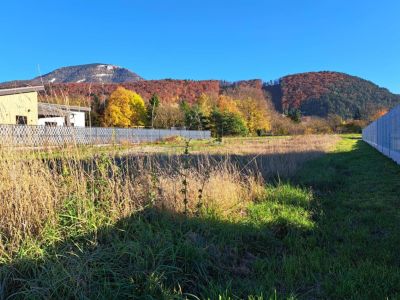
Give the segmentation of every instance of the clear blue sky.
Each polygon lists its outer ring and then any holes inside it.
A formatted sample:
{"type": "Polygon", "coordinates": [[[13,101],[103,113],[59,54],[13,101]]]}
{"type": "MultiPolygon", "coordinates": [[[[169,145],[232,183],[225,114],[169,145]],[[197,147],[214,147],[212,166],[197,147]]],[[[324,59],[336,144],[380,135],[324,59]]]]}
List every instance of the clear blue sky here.
{"type": "Polygon", "coordinates": [[[147,79],[175,78],[182,79],[222,79],[231,81],[243,79],[260,78],[266,80],[275,79],[288,74],[310,71],[328,70],[345,72],[368,79],[395,92],[400,94],[400,0],[394,0],[256,0],[141,0],[115,0],[111,1],[79,0],[58,1],[42,0],[3,0],[1,7],[0,81],[31,78],[62,66],[99,62],[125,66],[147,79]]]}

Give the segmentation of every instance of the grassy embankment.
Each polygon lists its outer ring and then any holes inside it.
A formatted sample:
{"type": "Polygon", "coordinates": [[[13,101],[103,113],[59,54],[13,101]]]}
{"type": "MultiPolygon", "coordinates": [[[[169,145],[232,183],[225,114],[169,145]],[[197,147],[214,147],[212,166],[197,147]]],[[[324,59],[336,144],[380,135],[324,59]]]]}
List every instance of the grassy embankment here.
{"type": "MultiPolygon", "coordinates": [[[[43,213],[53,209],[53,214],[45,215],[48,220],[42,227],[39,219],[34,227],[26,228],[30,223],[8,228],[2,223],[4,235],[2,243],[0,281],[0,295],[13,298],[130,298],[141,297],[149,299],[172,298],[248,298],[256,299],[283,298],[304,299],[331,298],[379,299],[400,297],[400,261],[398,253],[400,242],[400,195],[399,167],[353,136],[346,136],[338,144],[336,150],[310,162],[288,180],[272,183],[261,189],[259,184],[249,185],[249,177],[243,178],[232,169],[213,170],[214,184],[203,188],[224,191],[232,189],[228,195],[245,197],[246,201],[238,203],[221,193],[204,195],[203,201],[214,201],[214,206],[205,206],[186,216],[181,213],[182,206],[165,209],[165,205],[132,205],[114,195],[99,196],[95,189],[107,192],[111,186],[116,193],[123,193],[116,185],[124,183],[113,180],[113,184],[101,182],[105,177],[93,178],[95,199],[82,199],[76,196],[87,195],[88,186],[78,186],[67,202],[63,199],[54,207],[42,207],[43,213]],[[218,205],[222,206],[229,214],[218,211],[218,205]],[[233,190],[235,180],[240,188],[233,190]],[[218,202],[224,196],[226,201],[218,202]],[[225,177],[232,172],[233,177],[225,177]]],[[[55,189],[48,185],[35,199],[62,197],[55,182],[51,182],[55,189]]],[[[66,169],[60,178],[63,186],[68,186],[73,177],[85,180],[85,174],[70,176],[71,169],[66,169]]],[[[153,179],[156,186],[155,194],[146,195],[152,199],[164,187],[163,196],[173,197],[165,191],[165,186],[153,179]]],[[[49,180],[44,172],[42,180],[49,180]]],[[[20,195],[26,197],[23,190],[19,190],[20,195]]]]}

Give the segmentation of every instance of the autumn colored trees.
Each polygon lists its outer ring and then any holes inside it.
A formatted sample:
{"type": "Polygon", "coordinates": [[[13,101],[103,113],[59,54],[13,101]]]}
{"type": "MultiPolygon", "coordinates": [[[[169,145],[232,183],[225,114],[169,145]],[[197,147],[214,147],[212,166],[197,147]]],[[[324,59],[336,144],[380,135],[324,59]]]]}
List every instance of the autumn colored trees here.
{"type": "MultiPolygon", "coordinates": [[[[381,88],[372,82],[353,76],[342,73],[332,72],[307,72],[309,73],[296,74],[283,77],[275,87],[280,88],[281,95],[278,96],[282,111],[293,109],[300,109],[304,115],[313,116],[317,116],[325,118],[329,115],[336,114],[347,120],[372,120],[386,109],[389,109],[400,103],[400,96],[390,93],[387,89],[381,88]]],[[[274,86],[267,86],[266,89],[273,93],[274,86]]]]}
{"type": "Polygon", "coordinates": [[[185,126],[184,118],[184,114],[177,103],[168,104],[166,103],[160,103],[156,110],[156,114],[152,125],[156,128],[165,128],[178,127],[180,128],[185,126]]]}
{"type": "MultiPolygon", "coordinates": [[[[202,93],[192,96],[190,101],[182,97],[169,98],[165,99],[156,94],[143,98],[138,93],[123,87],[115,87],[111,94],[90,92],[88,97],[72,98],[79,105],[90,105],[92,109],[90,116],[90,122],[91,126],[126,127],[169,128],[173,127],[200,130],[210,130],[215,137],[234,135],[264,135],[269,134],[276,135],[313,134],[339,132],[360,132],[366,121],[360,118],[346,119],[335,113],[331,113],[324,118],[302,115],[303,111],[297,108],[288,109],[280,113],[274,109],[271,95],[267,90],[260,88],[258,81],[233,84],[221,83],[222,89],[218,92],[202,93]]],[[[387,112],[384,107],[369,118],[372,120],[387,112]]]]}
{"type": "Polygon", "coordinates": [[[118,87],[110,96],[106,107],[104,112],[103,125],[111,127],[124,127],[141,126],[145,125],[146,115],[146,111],[144,102],[141,96],[132,91],[126,89],[122,87],[118,87]]]}
{"type": "Polygon", "coordinates": [[[207,129],[211,130],[214,136],[258,134],[264,133],[270,130],[270,121],[268,116],[268,112],[265,99],[260,100],[250,97],[246,97],[242,99],[236,99],[227,94],[217,95],[213,95],[201,94],[196,103],[191,106],[185,102],[180,105],[185,113],[185,123],[189,128],[196,129],[207,129]]]}
{"type": "MultiPolygon", "coordinates": [[[[360,132],[365,120],[358,118],[345,119],[340,114],[332,113],[323,118],[311,116],[303,116],[301,109],[293,107],[285,110],[281,113],[277,112],[273,106],[271,96],[267,90],[260,88],[259,83],[255,81],[235,84],[220,84],[223,88],[218,92],[202,93],[192,96],[190,101],[185,98],[180,97],[164,99],[157,94],[153,94],[144,99],[137,93],[121,86],[116,88],[109,94],[97,94],[92,92],[88,98],[81,98],[81,102],[90,102],[92,110],[91,116],[91,126],[124,127],[169,128],[173,127],[200,130],[210,130],[215,137],[234,135],[263,135],[270,134],[274,135],[313,134],[339,132],[360,132]]],[[[370,117],[371,121],[387,111],[383,108],[370,117]]],[[[323,100],[319,108],[324,109],[323,100]]],[[[356,115],[363,115],[361,111],[356,115]]]]}
{"type": "MultiPolygon", "coordinates": [[[[272,108],[272,104],[262,90],[250,86],[234,86],[217,93],[201,93],[192,103],[181,98],[174,101],[166,101],[155,94],[145,100],[138,94],[123,87],[119,87],[113,91],[106,101],[100,101],[100,97],[94,96],[92,100],[93,116],[92,121],[95,126],[99,123],[104,126],[113,127],[133,127],[140,126],[152,128],[169,128],[173,127],[197,130],[210,130],[213,136],[218,137],[237,135],[243,136],[248,135],[259,135],[272,134],[276,135],[299,134],[316,134],[323,133],[360,131],[362,123],[350,120],[346,121],[337,114],[329,114],[326,118],[308,117],[303,117],[300,110],[292,107],[283,114],[279,114],[272,108]]],[[[375,117],[385,113],[384,109],[377,113],[375,117]]]]}
{"type": "MultiPolygon", "coordinates": [[[[96,112],[96,120],[101,118],[103,126],[118,127],[124,127],[145,126],[153,128],[160,128],[183,127],[190,129],[203,130],[211,130],[214,136],[241,135],[253,134],[252,135],[265,133],[271,129],[270,119],[265,99],[258,99],[249,94],[237,96],[226,93],[222,94],[209,94],[203,93],[199,95],[194,103],[190,103],[184,100],[173,102],[163,102],[155,93],[146,103],[138,94],[119,86],[110,96],[106,102],[105,108],[101,117],[99,112],[96,112]]],[[[97,97],[95,97],[94,105],[99,106],[97,97]]]]}
{"type": "MultiPolygon", "coordinates": [[[[267,117],[271,119],[271,112],[277,111],[279,113],[285,112],[295,120],[302,116],[320,117],[325,119],[332,114],[337,114],[345,120],[361,120],[370,121],[376,118],[382,110],[391,108],[400,103],[400,95],[396,95],[368,81],[341,73],[331,72],[309,72],[305,73],[286,76],[274,82],[266,83],[259,80],[249,80],[232,83],[214,80],[199,81],[185,80],[145,80],[137,82],[121,83],[123,87],[140,95],[145,101],[147,113],[149,113],[148,104],[153,95],[157,94],[162,105],[177,105],[184,100],[191,106],[198,106],[198,111],[193,111],[195,119],[200,117],[199,112],[203,111],[202,94],[211,95],[213,99],[222,94],[229,96],[240,104],[249,98],[267,106],[266,111],[267,117]],[[270,107],[265,98],[269,98],[274,107],[270,107]]],[[[59,95],[68,95],[68,103],[76,105],[88,105],[88,98],[92,101],[92,124],[97,126],[105,123],[99,122],[104,115],[105,102],[116,89],[116,84],[75,83],[61,84],[46,85],[46,93],[41,94],[42,101],[53,101],[60,104],[59,98],[64,99],[59,95]],[[100,101],[99,105],[93,103],[100,101]]],[[[254,132],[252,123],[253,116],[248,113],[245,119],[250,132],[254,132]]],[[[144,126],[152,127],[147,119],[144,126]]],[[[249,112],[243,108],[239,107],[242,112],[249,112]]],[[[147,118],[157,122],[157,117],[153,118],[147,118]]],[[[154,123],[154,127],[160,126],[154,123]]]]}

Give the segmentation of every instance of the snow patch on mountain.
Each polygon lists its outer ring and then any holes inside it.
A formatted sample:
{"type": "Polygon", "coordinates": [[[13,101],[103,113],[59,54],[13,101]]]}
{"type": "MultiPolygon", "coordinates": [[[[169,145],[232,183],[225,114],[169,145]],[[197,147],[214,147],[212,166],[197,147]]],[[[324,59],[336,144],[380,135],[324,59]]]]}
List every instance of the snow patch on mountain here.
{"type": "Polygon", "coordinates": [[[81,65],[60,68],[49,73],[29,81],[33,84],[40,83],[73,83],[89,82],[94,83],[98,82],[105,83],[113,83],[134,82],[144,80],[140,76],[128,69],[108,64],[89,64],[85,65],[81,65]]]}

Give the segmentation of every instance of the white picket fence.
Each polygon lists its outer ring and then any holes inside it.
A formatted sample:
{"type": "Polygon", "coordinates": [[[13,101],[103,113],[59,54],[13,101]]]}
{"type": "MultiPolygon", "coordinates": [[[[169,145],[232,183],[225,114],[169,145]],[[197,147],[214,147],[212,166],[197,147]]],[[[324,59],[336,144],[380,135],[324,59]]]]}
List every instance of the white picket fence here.
{"type": "Polygon", "coordinates": [[[400,164],[400,106],[397,106],[385,115],[375,121],[365,128],[364,128],[362,132],[362,136],[363,140],[372,146],[385,155],[391,158],[399,164],[400,164]]]}
{"type": "Polygon", "coordinates": [[[60,127],[38,126],[14,125],[0,125],[0,146],[31,146],[35,147],[42,146],[56,146],[70,144],[116,144],[127,143],[150,142],[160,140],[164,138],[175,136],[179,136],[190,139],[209,139],[211,135],[210,131],[185,130],[173,129],[154,129],[132,128],[112,128],[90,127],[83,128],[75,127],[60,127]]]}

